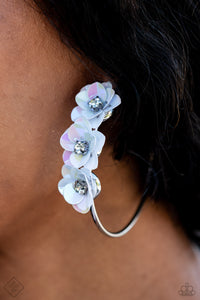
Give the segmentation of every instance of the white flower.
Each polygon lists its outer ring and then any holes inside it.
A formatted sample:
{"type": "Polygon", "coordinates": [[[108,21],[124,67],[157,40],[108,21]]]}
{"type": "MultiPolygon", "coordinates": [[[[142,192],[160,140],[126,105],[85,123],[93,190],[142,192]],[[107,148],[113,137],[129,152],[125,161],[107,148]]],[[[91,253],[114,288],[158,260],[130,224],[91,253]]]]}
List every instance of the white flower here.
{"type": "Polygon", "coordinates": [[[93,199],[99,194],[101,188],[100,183],[97,177],[87,169],[83,168],[79,170],[71,166],[63,165],[62,170],[62,174],[63,178],[59,181],[58,186],[58,190],[63,196],[66,201],[73,206],[73,208],[79,212],[84,214],[88,212],[93,203],[93,199]]]}
{"type": "Polygon", "coordinates": [[[98,166],[98,154],[100,153],[105,142],[105,136],[100,132],[96,130],[92,130],[91,126],[88,120],[82,117],[82,118],[77,119],[75,123],[70,126],[62,135],[60,139],[60,144],[65,150],[63,153],[63,160],[66,165],[71,165],[77,168],[84,167],[90,170],[95,170],[98,166]]]}
{"type": "Polygon", "coordinates": [[[72,121],[74,121],[81,116],[82,116],[89,120],[92,128],[96,129],[99,127],[103,120],[108,118],[111,114],[112,110],[119,105],[120,105],[121,101],[120,97],[118,96],[112,88],[112,84],[109,82],[100,83],[96,81],[95,83],[87,85],[81,89],[79,93],[78,93],[75,98],[77,105],[72,111],[71,115],[72,121]]]}

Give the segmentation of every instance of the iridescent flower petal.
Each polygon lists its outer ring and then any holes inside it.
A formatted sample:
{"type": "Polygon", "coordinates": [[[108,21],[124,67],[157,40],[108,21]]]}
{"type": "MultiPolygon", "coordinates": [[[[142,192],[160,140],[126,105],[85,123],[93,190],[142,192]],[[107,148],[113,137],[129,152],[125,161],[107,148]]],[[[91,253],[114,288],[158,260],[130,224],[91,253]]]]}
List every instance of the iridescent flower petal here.
{"type": "MultiPolygon", "coordinates": [[[[92,141],[93,142],[95,139],[94,135],[93,134],[94,131],[91,130],[90,132],[86,132],[83,136],[84,139],[89,142],[90,145],[92,141]]],[[[91,147],[90,148],[91,150],[91,147]]]]}
{"type": "MultiPolygon", "coordinates": [[[[71,173],[71,171],[72,167],[70,166],[66,166],[65,163],[62,167],[61,172],[62,176],[68,178],[72,178],[71,173]]],[[[74,180],[72,179],[71,179],[72,181],[74,180]]]]}
{"type": "Polygon", "coordinates": [[[81,170],[81,173],[84,174],[85,178],[86,182],[87,180],[88,185],[90,185],[91,176],[91,172],[86,168],[84,166],[81,170]]]}
{"type": "Polygon", "coordinates": [[[101,83],[97,82],[96,82],[92,84],[91,84],[88,89],[88,95],[89,99],[92,99],[96,97],[97,96],[99,96],[101,100],[105,101],[107,96],[107,95],[106,91],[104,87],[101,83]]]}
{"type": "Polygon", "coordinates": [[[89,110],[84,110],[83,109],[82,114],[86,119],[91,120],[93,118],[94,118],[102,113],[102,110],[98,112],[95,112],[91,111],[88,109],[89,110]]]}
{"type": "Polygon", "coordinates": [[[95,170],[98,166],[98,159],[97,154],[98,153],[94,152],[90,154],[90,159],[84,164],[85,168],[87,168],[89,170],[95,170]]]}
{"type": "Polygon", "coordinates": [[[69,139],[73,141],[74,143],[77,140],[81,139],[81,138],[85,133],[86,131],[87,133],[87,129],[82,126],[79,124],[73,123],[75,124],[73,124],[69,127],[68,132],[69,139]]]}
{"type": "Polygon", "coordinates": [[[74,190],[73,185],[72,183],[68,184],[67,184],[63,191],[63,195],[65,200],[70,204],[75,204],[79,203],[83,200],[85,196],[83,195],[81,195],[74,190]]]}
{"type": "Polygon", "coordinates": [[[60,145],[65,149],[69,151],[73,151],[73,143],[70,138],[67,130],[61,137],[60,140],[60,145]]]}
{"type": "Polygon", "coordinates": [[[92,152],[96,144],[96,138],[94,134],[94,131],[91,131],[91,133],[87,133],[84,135],[84,139],[89,143],[89,152],[92,152]]]}
{"type": "Polygon", "coordinates": [[[104,109],[107,107],[115,94],[114,90],[110,88],[108,88],[106,89],[107,95],[107,97],[106,102],[107,102],[105,106],[104,105],[104,109]]]}
{"type": "Polygon", "coordinates": [[[103,147],[105,143],[105,137],[103,133],[102,135],[102,133],[98,131],[94,131],[93,133],[96,138],[96,143],[94,148],[96,153],[100,153],[101,152],[103,147]]]}
{"type": "Polygon", "coordinates": [[[82,210],[81,207],[80,209],[78,204],[74,204],[76,205],[72,205],[74,209],[80,213],[85,214],[89,212],[90,208],[91,207],[87,207],[87,209],[86,210],[82,210]]]}
{"type": "Polygon", "coordinates": [[[99,129],[98,128],[101,124],[103,122],[104,114],[106,113],[101,113],[101,114],[94,118],[90,120],[91,127],[95,129],[99,129]]]}
{"type": "Polygon", "coordinates": [[[82,87],[80,91],[83,91],[88,89],[91,84],[87,84],[86,86],[82,87]]]}
{"type": "Polygon", "coordinates": [[[63,153],[63,157],[62,155],[64,163],[67,165],[73,166],[72,165],[70,161],[70,156],[72,152],[65,150],[63,153]]]}
{"type": "Polygon", "coordinates": [[[108,81],[109,82],[104,82],[101,84],[105,87],[103,88],[112,88],[112,83],[108,81]]]}
{"type": "Polygon", "coordinates": [[[67,178],[69,177],[65,177],[61,179],[58,183],[58,189],[63,196],[63,194],[64,190],[67,184],[69,184],[72,180],[72,178],[71,177],[67,178]]]}
{"type": "MultiPolygon", "coordinates": [[[[116,93],[109,104],[110,108],[113,109],[121,104],[121,99],[116,93]]],[[[105,111],[107,111],[106,109],[105,111]]]]}
{"type": "Polygon", "coordinates": [[[88,105],[87,102],[88,104],[88,95],[86,90],[82,91],[81,91],[76,95],[75,99],[77,104],[83,109],[87,109],[88,105]]]}
{"type": "Polygon", "coordinates": [[[82,111],[83,111],[81,107],[77,106],[72,110],[71,115],[71,120],[74,121],[80,117],[81,117],[82,111]]]}
{"type": "Polygon", "coordinates": [[[74,180],[79,180],[77,179],[84,180],[85,180],[85,176],[82,171],[81,171],[78,169],[74,167],[71,167],[71,173],[70,173],[72,178],[74,178],[74,180]]]}
{"type": "Polygon", "coordinates": [[[80,118],[76,119],[75,123],[78,124],[82,127],[86,128],[88,130],[86,131],[91,131],[91,129],[92,129],[89,121],[84,117],[78,117],[80,118]]]}
{"type": "Polygon", "coordinates": [[[93,203],[93,197],[92,199],[91,195],[86,195],[88,196],[84,198],[84,200],[77,204],[73,205],[73,208],[79,212],[84,214],[88,212],[93,203]]]}
{"type": "Polygon", "coordinates": [[[89,151],[86,155],[82,156],[84,155],[78,155],[73,152],[74,153],[71,153],[70,157],[70,161],[72,165],[76,168],[79,168],[85,165],[90,158],[90,153],[89,151]]]}

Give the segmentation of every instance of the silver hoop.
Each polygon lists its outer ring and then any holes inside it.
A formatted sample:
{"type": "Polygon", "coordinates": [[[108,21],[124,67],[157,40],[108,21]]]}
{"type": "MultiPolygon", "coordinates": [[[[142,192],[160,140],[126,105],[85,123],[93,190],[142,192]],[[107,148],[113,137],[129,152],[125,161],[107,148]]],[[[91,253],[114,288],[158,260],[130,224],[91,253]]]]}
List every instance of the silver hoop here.
{"type": "Polygon", "coordinates": [[[126,234],[136,223],[138,219],[141,212],[143,206],[147,198],[147,193],[149,189],[150,186],[148,186],[144,192],[142,196],[141,200],[135,212],[135,213],[129,223],[121,230],[117,232],[111,232],[106,229],[102,224],[98,216],[94,202],[90,209],[91,214],[94,222],[100,231],[106,235],[110,237],[120,237],[126,234]]]}

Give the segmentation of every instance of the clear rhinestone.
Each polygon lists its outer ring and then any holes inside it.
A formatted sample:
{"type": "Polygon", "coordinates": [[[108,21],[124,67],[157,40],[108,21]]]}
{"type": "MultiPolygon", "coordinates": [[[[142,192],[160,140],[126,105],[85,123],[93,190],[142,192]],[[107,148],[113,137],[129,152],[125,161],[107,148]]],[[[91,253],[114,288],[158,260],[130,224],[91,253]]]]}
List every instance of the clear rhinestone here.
{"type": "Polygon", "coordinates": [[[89,143],[86,141],[76,141],[76,142],[74,146],[74,153],[79,155],[83,155],[83,156],[87,154],[89,150],[89,143]]]}
{"type": "Polygon", "coordinates": [[[105,121],[111,117],[112,116],[112,112],[114,111],[110,110],[112,111],[107,111],[109,112],[105,113],[103,120],[104,121],[105,121]]]}
{"type": "Polygon", "coordinates": [[[85,195],[87,193],[88,189],[88,187],[86,181],[82,180],[76,180],[74,184],[74,189],[77,193],[81,195],[85,195]]]}
{"type": "Polygon", "coordinates": [[[96,112],[97,112],[103,109],[104,105],[103,101],[97,96],[96,97],[88,102],[88,105],[91,111],[96,112]]]}

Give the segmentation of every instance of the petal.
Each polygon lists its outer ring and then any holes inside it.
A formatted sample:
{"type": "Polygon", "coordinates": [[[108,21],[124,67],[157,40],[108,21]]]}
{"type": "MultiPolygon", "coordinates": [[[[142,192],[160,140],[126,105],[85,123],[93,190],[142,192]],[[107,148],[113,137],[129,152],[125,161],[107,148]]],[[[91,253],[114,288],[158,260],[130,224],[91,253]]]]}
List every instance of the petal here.
{"type": "Polygon", "coordinates": [[[86,133],[84,136],[84,140],[88,142],[89,144],[89,150],[90,154],[94,149],[96,144],[96,138],[93,133],[94,133],[94,129],[93,131],[90,132],[92,133],[86,133]]]}
{"type": "Polygon", "coordinates": [[[69,166],[73,166],[70,161],[71,160],[68,160],[64,162],[65,164],[65,165],[69,166]]]}
{"type": "Polygon", "coordinates": [[[96,138],[95,152],[98,153],[100,153],[101,152],[103,147],[105,143],[105,135],[98,131],[94,131],[93,133],[96,138]]]}
{"type": "Polygon", "coordinates": [[[104,109],[107,107],[115,94],[114,90],[110,88],[108,88],[106,89],[107,95],[107,97],[106,102],[107,102],[105,106],[104,105],[104,109]]]}
{"type": "Polygon", "coordinates": [[[95,139],[96,139],[94,135],[93,134],[94,131],[91,130],[91,132],[87,132],[83,135],[83,139],[89,143],[90,148],[91,150],[91,144],[95,143],[95,139]]]}
{"type": "Polygon", "coordinates": [[[120,105],[121,103],[121,98],[116,94],[115,94],[111,101],[109,105],[111,109],[112,109],[120,105]]]}
{"type": "Polygon", "coordinates": [[[99,115],[100,113],[101,115],[102,110],[98,111],[100,112],[95,112],[89,110],[89,109],[87,110],[83,110],[82,112],[82,116],[83,116],[88,120],[89,120],[99,115]]]}
{"type": "Polygon", "coordinates": [[[89,102],[88,94],[86,90],[82,91],[80,91],[75,97],[76,103],[83,109],[87,109],[88,107],[88,100],[89,102]]]}
{"type": "Polygon", "coordinates": [[[103,88],[111,88],[112,90],[112,83],[108,81],[109,82],[104,82],[101,84],[105,87],[103,88]]]}
{"type": "Polygon", "coordinates": [[[84,167],[79,170],[80,169],[74,169],[79,171],[79,173],[78,177],[82,179],[80,180],[85,180],[87,184],[88,188],[88,194],[89,192],[92,196],[92,177],[93,179],[92,175],[93,176],[90,170],[84,167]]]}
{"type": "Polygon", "coordinates": [[[80,203],[73,205],[73,208],[79,212],[84,214],[88,212],[93,203],[93,199],[91,195],[89,193],[86,198],[86,195],[84,198],[80,203]]]}
{"type": "MultiPolygon", "coordinates": [[[[79,124],[77,123],[75,123],[71,125],[68,130],[68,135],[70,140],[74,142],[77,140],[80,140],[85,133],[87,132],[87,128],[85,128],[79,124]]],[[[73,146],[74,148],[74,144],[73,142],[73,146]]]]}
{"type": "Polygon", "coordinates": [[[63,153],[63,157],[62,155],[63,160],[66,165],[70,165],[71,167],[71,163],[69,159],[70,159],[70,154],[71,156],[72,152],[65,150],[63,153]]]}
{"type": "Polygon", "coordinates": [[[66,166],[65,163],[62,167],[61,172],[62,176],[67,178],[71,178],[72,182],[73,180],[73,176],[71,175],[72,167],[70,166],[66,166]]]}
{"type": "Polygon", "coordinates": [[[79,155],[75,153],[72,153],[70,157],[70,161],[71,163],[75,168],[79,168],[85,165],[88,160],[89,160],[90,156],[90,152],[89,152],[85,155],[79,155]]]}
{"type": "Polygon", "coordinates": [[[90,182],[92,178],[92,173],[90,172],[91,171],[84,167],[80,170],[83,175],[84,173],[85,178],[86,182],[87,180],[88,188],[90,187],[90,182]]]}
{"type": "Polygon", "coordinates": [[[70,178],[64,177],[66,178],[62,178],[58,183],[58,188],[59,192],[63,195],[64,190],[67,184],[69,184],[71,182],[71,178],[70,178]]]}
{"type": "Polygon", "coordinates": [[[80,213],[85,214],[89,212],[90,208],[89,206],[86,210],[82,210],[81,207],[80,209],[78,204],[77,204],[73,205],[72,205],[74,209],[80,213]]]}
{"type": "Polygon", "coordinates": [[[71,156],[71,151],[69,151],[65,150],[63,153],[63,159],[64,161],[69,160],[70,154],[71,156]]]}
{"type": "Polygon", "coordinates": [[[92,131],[90,130],[92,129],[90,123],[86,118],[82,116],[83,117],[78,117],[80,118],[76,119],[76,124],[78,124],[83,127],[86,128],[87,128],[88,131],[92,131]]]}
{"type": "Polygon", "coordinates": [[[98,158],[96,152],[92,152],[89,159],[85,165],[84,164],[85,168],[86,168],[90,170],[93,170],[97,168],[98,166],[98,158]]]}
{"type": "Polygon", "coordinates": [[[88,98],[91,99],[96,98],[94,97],[99,96],[104,102],[106,99],[107,95],[106,91],[104,87],[101,83],[97,82],[96,82],[92,84],[91,84],[89,88],[88,89],[87,94],[88,92],[88,98]]]}
{"type": "Polygon", "coordinates": [[[76,204],[81,202],[85,196],[86,195],[81,195],[74,190],[72,183],[68,183],[70,184],[67,184],[63,191],[63,195],[65,200],[70,204],[76,204]]]}
{"type": "Polygon", "coordinates": [[[103,111],[101,114],[96,117],[89,120],[92,128],[96,129],[100,126],[103,121],[103,119],[105,114],[103,111]]]}
{"type": "Polygon", "coordinates": [[[91,84],[88,84],[82,88],[81,89],[80,91],[88,90],[88,89],[91,84]]]}
{"type": "Polygon", "coordinates": [[[77,204],[73,205],[72,205],[74,209],[80,213],[84,213],[83,214],[88,212],[89,210],[89,209],[86,211],[85,212],[79,209],[79,206],[78,208],[77,204]]]}
{"type": "Polygon", "coordinates": [[[60,141],[60,145],[65,149],[69,151],[73,151],[74,147],[74,143],[71,140],[69,136],[69,132],[68,130],[61,136],[60,141]]]}
{"type": "Polygon", "coordinates": [[[74,167],[72,167],[71,170],[71,176],[73,177],[74,181],[77,180],[81,179],[79,180],[85,180],[85,176],[86,175],[82,174],[82,171],[74,167]]]}
{"type": "Polygon", "coordinates": [[[74,121],[81,116],[83,109],[78,106],[77,106],[72,110],[71,115],[71,120],[74,121]]]}

